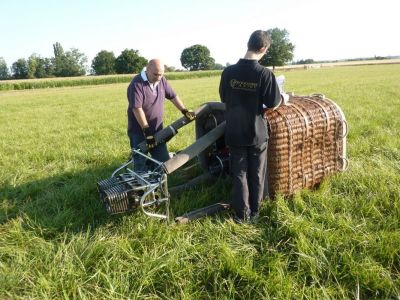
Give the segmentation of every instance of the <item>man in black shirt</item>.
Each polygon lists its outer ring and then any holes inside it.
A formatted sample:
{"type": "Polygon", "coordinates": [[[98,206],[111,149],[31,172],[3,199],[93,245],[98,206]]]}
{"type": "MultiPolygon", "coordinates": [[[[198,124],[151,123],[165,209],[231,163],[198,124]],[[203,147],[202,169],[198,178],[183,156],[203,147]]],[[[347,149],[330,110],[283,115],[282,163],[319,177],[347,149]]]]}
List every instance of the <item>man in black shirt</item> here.
{"type": "Polygon", "coordinates": [[[251,35],[247,45],[248,49],[243,59],[239,60],[237,64],[227,67],[222,73],[219,90],[221,101],[226,104],[226,130],[225,134],[226,144],[230,147],[231,161],[231,171],[233,178],[233,193],[232,206],[236,215],[235,219],[239,222],[250,220],[256,220],[258,216],[260,203],[263,197],[268,139],[268,130],[267,123],[263,116],[264,108],[273,108],[279,106],[281,98],[278,86],[273,73],[265,67],[261,66],[258,62],[266,53],[271,43],[268,33],[258,29],[251,35]]]}

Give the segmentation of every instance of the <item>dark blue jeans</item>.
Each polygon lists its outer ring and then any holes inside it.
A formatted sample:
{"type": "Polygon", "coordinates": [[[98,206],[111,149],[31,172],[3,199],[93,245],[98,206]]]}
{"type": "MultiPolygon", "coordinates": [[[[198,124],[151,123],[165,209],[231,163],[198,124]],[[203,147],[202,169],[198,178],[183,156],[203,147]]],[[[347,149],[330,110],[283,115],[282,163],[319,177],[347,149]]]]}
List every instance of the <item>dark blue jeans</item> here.
{"type": "Polygon", "coordinates": [[[264,195],[265,171],[265,167],[267,159],[267,149],[268,143],[266,142],[261,145],[249,146],[230,146],[230,157],[231,171],[233,179],[232,203],[232,207],[238,218],[245,219],[249,218],[252,215],[258,215],[260,205],[264,195]]]}
{"type": "MultiPolygon", "coordinates": [[[[166,143],[162,143],[153,149],[149,151],[152,158],[158,161],[164,162],[170,159],[169,154],[166,143]]],[[[151,164],[146,163],[146,158],[140,155],[136,154],[133,156],[134,162],[134,171],[146,171],[151,168],[151,164]]],[[[131,149],[136,149],[140,143],[144,141],[145,137],[143,133],[128,133],[131,149]]]]}

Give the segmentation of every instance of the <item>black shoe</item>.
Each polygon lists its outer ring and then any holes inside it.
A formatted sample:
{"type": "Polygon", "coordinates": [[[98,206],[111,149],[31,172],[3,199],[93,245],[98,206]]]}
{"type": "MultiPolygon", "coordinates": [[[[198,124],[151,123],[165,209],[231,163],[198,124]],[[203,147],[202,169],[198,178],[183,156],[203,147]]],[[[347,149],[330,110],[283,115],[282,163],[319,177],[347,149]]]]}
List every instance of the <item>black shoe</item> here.
{"type": "Polygon", "coordinates": [[[252,213],[250,216],[250,223],[255,224],[257,224],[259,220],[259,213],[252,213]]]}
{"type": "Polygon", "coordinates": [[[241,218],[237,216],[235,216],[234,215],[233,220],[236,224],[243,224],[247,223],[247,219],[245,218],[241,218]]]}

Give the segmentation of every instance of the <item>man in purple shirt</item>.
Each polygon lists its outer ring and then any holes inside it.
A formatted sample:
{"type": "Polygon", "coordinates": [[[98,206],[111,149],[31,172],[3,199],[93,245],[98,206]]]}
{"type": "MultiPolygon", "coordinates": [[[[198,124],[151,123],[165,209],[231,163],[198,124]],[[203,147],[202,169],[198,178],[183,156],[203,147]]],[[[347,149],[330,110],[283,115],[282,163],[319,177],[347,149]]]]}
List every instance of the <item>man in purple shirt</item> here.
{"type": "MultiPolygon", "coordinates": [[[[152,157],[161,162],[167,161],[170,157],[165,143],[155,146],[154,134],[163,128],[164,100],[165,98],[171,101],[188,119],[193,120],[195,116],[194,112],[186,109],[179,97],[174,91],[164,77],[164,64],[158,59],[152,59],[141,73],[135,76],[128,87],[127,94],[129,104],[127,109],[128,119],[128,133],[131,148],[135,149],[139,144],[145,140],[152,157]]],[[[138,171],[146,170],[145,162],[145,158],[139,155],[134,155],[135,170],[138,171]]]]}

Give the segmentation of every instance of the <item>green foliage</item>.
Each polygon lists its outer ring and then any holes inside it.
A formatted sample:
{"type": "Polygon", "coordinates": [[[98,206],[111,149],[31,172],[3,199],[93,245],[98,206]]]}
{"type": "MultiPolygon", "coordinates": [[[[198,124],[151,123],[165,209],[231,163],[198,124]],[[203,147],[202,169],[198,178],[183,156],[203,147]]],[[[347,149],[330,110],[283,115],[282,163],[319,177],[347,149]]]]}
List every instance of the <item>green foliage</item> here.
{"type": "Polygon", "coordinates": [[[28,68],[28,74],[27,78],[30,79],[36,78],[35,77],[35,75],[37,63],[36,59],[35,54],[33,54],[28,58],[27,62],[28,68]]]}
{"type": "Polygon", "coordinates": [[[64,52],[63,48],[59,42],[55,42],[57,43],[53,44],[53,49],[54,57],[56,58],[60,58],[64,56],[64,52]]]}
{"type": "Polygon", "coordinates": [[[29,79],[38,78],[46,78],[54,76],[54,67],[52,63],[52,60],[48,58],[43,58],[35,54],[32,54],[28,59],[27,63],[28,67],[28,77],[29,79]]]}
{"type": "Polygon", "coordinates": [[[165,72],[174,72],[175,71],[175,67],[174,66],[170,66],[164,65],[164,68],[165,72]]]}
{"type": "Polygon", "coordinates": [[[0,80],[5,80],[10,78],[10,75],[9,70],[5,61],[3,57],[0,57],[0,80]]]}
{"type": "Polygon", "coordinates": [[[128,74],[137,73],[139,72],[147,65],[148,61],[143,57],[139,55],[139,51],[137,50],[129,49],[125,49],[117,58],[115,62],[115,69],[118,74],[128,74]]]}
{"type": "Polygon", "coordinates": [[[32,54],[28,59],[27,63],[28,65],[28,77],[29,79],[36,78],[36,74],[38,67],[39,62],[39,58],[36,54],[32,54]]]}
{"type": "Polygon", "coordinates": [[[67,77],[80,76],[86,74],[85,64],[87,61],[87,57],[76,48],[72,48],[68,51],[64,53],[62,46],[58,42],[53,45],[54,53],[53,68],[54,66],[54,75],[58,77],[67,77]]]}
{"type": "Polygon", "coordinates": [[[113,52],[111,52],[105,50],[101,50],[96,56],[93,60],[92,63],[92,70],[93,68],[95,74],[98,75],[105,75],[114,74],[115,72],[115,56],[113,52]]]}
{"type": "Polygon", "coordinates": [[[312,64],[316,62],[312,59],[301,59],[303,60],[299,60],[295,63],[298,64],[312,64]]]}
{"type": "Polygon", "coordinates": [[[184,49],[181,55],[180,60],[183,67],[191,71],[202,70],[211,70],[215,64],[215,60],[210,56],[210,52],[207,47],[202,45],[197,44],[190,47],[184,49]]]}
{"type": "Polygon", "coordinates": [[[52,63],[52,59],[48,58],[43,58],[38,56],[37,58],[36,56],[36,69],[34,75],[35,78],[44,78],[53,77],[54,75],[54,67],[52,63]]]}
{"type": "MultiPolygon", "coordinates": [[[[68,51],[64,52],[61,44],[57,42],[53,46],[54,54],[54,58],[43,58],[35,54],[31,55],[28,60],[20,59],[12,65],[12,73],[14,79],[22,79],[45,78],[57,76],[58,77],[67,77],[80,76],[86,74],[86,65],[87,60],[86,56],[77,49],[72,48],[68,51]]],[[[21,84],[21,86],[25,86],[25,84],[21,84]]]]}
{"type": "Polygon", "coordinates": [[[213,69],[216,70],[223,70],[225,68],[222,64],[216,63],[215,62],[213,69]]]}
{"type": "Polygon", "coordinates": [[[293,52],[295,47],[289,40],[289,32],[285,29],[274,28],[267,31],[271,38],[272,42],[267,52],[260,61],[261,64],[265,66],[273,66],[274,69],[277,66],[282,66],[293,59],[293,52]]]}
{"type": "Polygon", "coordinates": [[[28,73],[29,69],[27,61],[23,58],[19,59],[17,61],[13,63],[11,68],[12,72],[12,77],[15,79],[24,79],[28,78],[28,73]]]}
{"type": "MultiPolygon", "coordinates": [[[[348,147],[349,169],[345,172],[328,178],[317,188],[300,192],[286,200],[281,197],[263,203],[260,222],[255,225],[236,225],[227,214],[204,219],[185,225],[166,224],[137,212],[120,216],[107,216],[99,201],[95,182],[110,175],[128,156],[129,148],[126,132],[126,83],[99,86],[0,92],[0,121],[0,144],[0,299],[398,299],[400,295],[400,142],[399,138],[400,118],[400,64],[317,69],[286,72],[286,90],[302,95],[319,92],[334,100],[343,110],[349,124],[348,147]]],[[[221,179],[211,184],[204,184],[180,194],[172,194],[171,212],[174,216],[219,201],[227,201],[230,197],[230,179],[221,179]]],[[[208,101],[217,101],[219,77],[174,80],[171,84],[188,107],[194,108],[208,101]]],[[[168,144],[170,151],[180,150],[192,143],[196,137],[192,124],[183,128],[168,144]]],[[[182,116],[167,100],[165,125],[182,116]]],[[[173,174],[168,177],[170,183],[188,174],[173,174]]]]}

